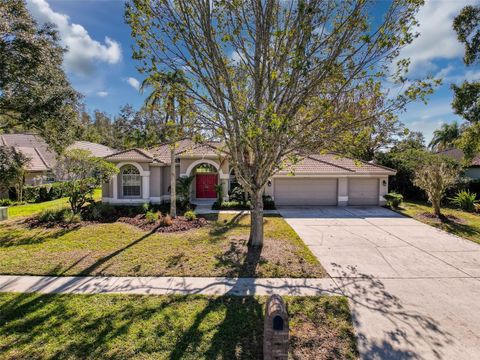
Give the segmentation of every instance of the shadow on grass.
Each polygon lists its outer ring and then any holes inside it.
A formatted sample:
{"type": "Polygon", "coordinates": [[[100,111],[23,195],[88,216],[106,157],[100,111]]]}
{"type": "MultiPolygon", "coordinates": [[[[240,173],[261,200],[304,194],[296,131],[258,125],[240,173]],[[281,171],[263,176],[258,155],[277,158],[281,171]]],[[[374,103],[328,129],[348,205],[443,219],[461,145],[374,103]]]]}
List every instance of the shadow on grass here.
{"type": "Polygon", "coordinates": [[[7,248],[16,246],[33,245],[44,243],[45,241],[57,239],[79,228],[79,226],[76,226],[68,228],[63,228],[52,230],[45,230],[39,231],[31,235],[30,232],[26,233],[23,229],[16,229],[12,226],[5,225],[0,228],[1,231],[7,232],[1,235],[0,236],[0,248],[7,248]]]}
{"type": "Polygon", "coordinates": [[[156,298],[131,295],[127,296],[117,295],[102,299],[100,295],[86,295],[78,296],[53,294],[49,295],[29,294],[19,294],[6,301],[1,301],[0,328],[1,348],[5,358],[72,358],[94,358],[98,359],[144,357],[148,358],[193,359],[199,358],[216,359],[261,359],[262,329],[263,320],[262,306],[254,297],[221,297],[175,296],[156,298]],[[185,320],[191,324],[186,330],[183,328],[185,320]],[[183,313],[192,310],[196,313],[183,313]]]}

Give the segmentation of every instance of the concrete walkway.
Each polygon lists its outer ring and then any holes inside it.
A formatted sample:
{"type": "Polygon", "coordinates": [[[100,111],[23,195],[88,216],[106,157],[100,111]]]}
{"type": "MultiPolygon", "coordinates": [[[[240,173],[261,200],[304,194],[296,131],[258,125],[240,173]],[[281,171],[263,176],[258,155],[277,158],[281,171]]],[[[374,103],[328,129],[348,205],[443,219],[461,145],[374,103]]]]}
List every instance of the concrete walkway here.
{"type": "Polygon", "coordinates": [[[376,207],[352,208],[325,207],[321,208],[284,208],[279,211],[319,259],[337,285],[340,292],[349,298],[362,359],[480,359],[480,246],[472,242],[465,240],[385,209],[376,207]]]}
{"type": "Polygon", "coordinates": [[[65,277],[43,276],[0,276],[0,292],[23,292],[92,294],[97,293],[147,294],[154,295],[187,294],[223,295],[227,294],[236,296],[277,294],[284,295],[319,295],[327,293],[338,293],[335,282],[329,278],[313,279],[265,278],[226,278],[168,277],[65,277]]]}

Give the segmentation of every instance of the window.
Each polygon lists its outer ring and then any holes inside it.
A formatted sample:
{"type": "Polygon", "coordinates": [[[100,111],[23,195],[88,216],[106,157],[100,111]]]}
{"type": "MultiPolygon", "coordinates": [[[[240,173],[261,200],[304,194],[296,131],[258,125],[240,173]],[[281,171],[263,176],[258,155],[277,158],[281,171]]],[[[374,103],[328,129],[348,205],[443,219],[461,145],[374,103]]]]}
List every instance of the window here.
{"type": "Polygon", "coordinates": [[[215,173],[217,172],[216,168],[212,165],[207,163],[202,163],[196,167],[196,173],[215,173]]]}
{"type": "Polygon", "coordinates": [[[121,172],[122,176],[122,188],[124,197],[139,197],[141,190],[141,177],[138,169],[131,165],[126,165],[128,166],[123,167],[121,172]]]}

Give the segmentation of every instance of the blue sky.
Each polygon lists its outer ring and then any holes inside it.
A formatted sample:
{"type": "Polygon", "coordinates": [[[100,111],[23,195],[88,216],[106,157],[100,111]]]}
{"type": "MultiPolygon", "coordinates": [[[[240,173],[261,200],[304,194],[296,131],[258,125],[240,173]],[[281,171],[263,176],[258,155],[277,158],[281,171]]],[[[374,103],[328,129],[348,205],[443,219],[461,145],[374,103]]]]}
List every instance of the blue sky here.
{"type": "MultiPolygon", "coordinates": [[[[143,95],[137,90],[142,78],[135,68],[136,64],[131,58],[132,41],[129,28],[123,21],[124,2],[120,0],[27,0],[28,8],[39,22],[51,21],[57,25],[64,45],[68,47],[64,62],[65,69],[74,87],[84,95],[84,100],[90,113],[96,108],[112,115],[117,114],[120,107],[128,103],[138,108],[143,103],[143,95]]],[[[420,77],[431,74],[444,78],[444,83],[430,98],[428,104],[418,103],[410,105],[405,113],[400,114],[400,118],[410,130],[422,131],[429,141],[434,130],[442,124],[461,119],[453,114],[450,104],[452,100],[451,83],[460,83],[464,80],[480,80],[480,66],[465,67],[462,62],[463,48],[456,38],[451,25],[454,17],[466,4],[480,4],[480,0],[426,0],[425,5],[418,15],[420,36],[402,52],[402,56],[411,58],[411,77],[420,77]]],[[[379,0],[378,10],[385,8],[385,1],[379,0]]]]}

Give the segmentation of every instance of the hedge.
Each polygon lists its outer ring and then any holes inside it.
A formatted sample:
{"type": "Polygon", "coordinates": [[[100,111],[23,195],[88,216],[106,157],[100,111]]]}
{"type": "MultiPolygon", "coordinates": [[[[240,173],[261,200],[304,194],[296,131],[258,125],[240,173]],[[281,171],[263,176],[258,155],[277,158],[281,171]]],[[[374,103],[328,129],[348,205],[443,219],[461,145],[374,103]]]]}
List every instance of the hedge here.
{"type": "Polygon", "coordinates": [[[23,196],[24,200],[30,203],[36,203],[54,200],[58,199],[63,197],[63,183],[59,182],[54,183],[46,184],[34,186],[25,186],[23,190],[23,196]]]}

